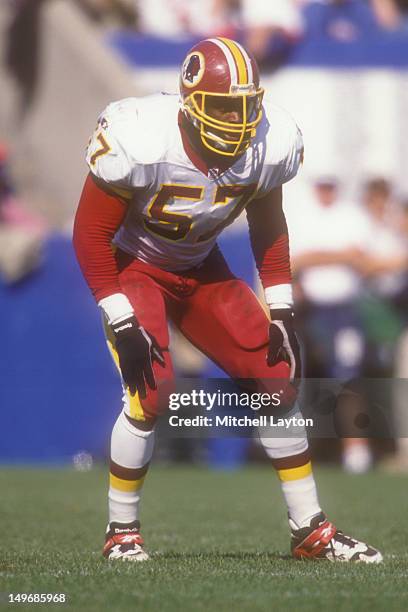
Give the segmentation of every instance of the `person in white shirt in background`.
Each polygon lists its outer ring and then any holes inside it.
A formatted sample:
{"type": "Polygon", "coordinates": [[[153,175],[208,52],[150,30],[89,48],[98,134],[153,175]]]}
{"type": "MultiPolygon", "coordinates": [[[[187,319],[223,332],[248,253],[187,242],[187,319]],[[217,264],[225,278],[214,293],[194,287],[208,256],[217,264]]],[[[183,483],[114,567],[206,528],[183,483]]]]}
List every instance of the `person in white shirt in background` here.
{"type": "MultiPolygon", "coordinates": [[[[408,261],[406,256],[405,263],[405,286],[403,304],[405,307],[405,314],[404,329],[400,336],[397,346],[395,357],[395,374],[396,378],[405,380],[405,389],[402,384],[396,388],[394,411],[396,431],[402,432],[401,437],[396,439],[396,452],[394,457],[390,459],[386,466],[389,471],[408,473],[408,413],[406,407],[406,383],[408,379],[408,310],[407,306],[408,300],[408,261]]],[[[406,199],[402,206],[400,223],[400,229],[402,234],[405,238],[405,245],[408,245],[408,199],[406,199]]]]}
{"type": "Polygon", "coordinates": [[[371,240],[367,240],[366,250],[370,257],[369,265],[365,271],[371,277],[370,284],[373,291],[385,299],[394,300],[404,288],[408,250],[407,239],[403,224],[403,212],[398,202],[394,200],[391,185],[385,178],[379,177],[370,180],[365,184],[363,194],[363,204],[368,220],[368,234],[371,240]]]}
{"type": "Polygon", "coordinates": [[[139,28],[143,33],[171,39],[181,39],[191,36],[223,35],[228,36],[233,34],[235,29],[235,15],[239,4],[234,0],[136,0],[135,4],[138,16],[139,28]]]}
{"type": "MultiPolygon", "coordinates": [[[[340,199],[338,182],[334,176],[320,176],[313,184],[311,200],[305,202],[302,215],[298,215],[298,223],[290,224],[291,236],[292,270],[298,278],[300,293],[308,305],[307,327],[322,369],[319,376],[346,380],[360,376],[365,350],[365,339],[361,321],[356,305],[362,291],[362,264],[366,260],[362,257],[367,238],[367,219],[357,205],[340,199]]],[[[342,462],[346,470],[355,473],[365,472],[372,466],[372,454],[366,439],[358,438],[344,438],[342,442],[342,462]]]]}
{"type": "Polygon", "coordinates": [[[295,42],[301,37],[303,30],[302,19],[297,0],[275,0],[271,1],[259,0],[241,0],[241,15],[243,26],[245,31],[246,45],[255,56],[260,63],[265,60],[269,50],[271,42],[275,36],[279,35],[284,37],[290,42],[295,42]]]}
{"type": "Polygon", "coordinates": [[[365,184],[363,194],[363,203],[368,219],[368,234],[371,240],[367,241],[367,252],[369,256],[366,267],[367,281],[367,288],[382,319],[382,324],[377,326],[377,342],[371,347],[370,352],[380,370],[397,379],[393,392],[393,410],[396,435],[401,434],[396,439],[396,453],[382,464],[386,470],[396,472],[408,472],[408,419],[406,407],[406,388],[399,379],[408,379],[408,319],[407,312],[408,290],[408,206],[401,205],[394,198],[391,184],[383,178],[373,178],[365,184]]]}

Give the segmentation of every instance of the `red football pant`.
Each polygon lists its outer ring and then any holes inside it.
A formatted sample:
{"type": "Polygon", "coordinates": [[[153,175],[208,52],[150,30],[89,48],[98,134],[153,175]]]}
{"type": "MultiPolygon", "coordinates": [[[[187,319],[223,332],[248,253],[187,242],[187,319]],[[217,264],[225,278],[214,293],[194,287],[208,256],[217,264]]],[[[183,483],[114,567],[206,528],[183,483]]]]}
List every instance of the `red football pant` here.
{"type": "MultiPolygon", "coordinates": [[[[167,320],[171,319],[180,331],[201,351],[216,363],[233,379],[260,379],[264,382],[268,379],[287,379],[289,375],[289,365],[282,361],[272,367],[268,367],[266,362],[269,322],[267,315],[253,292],[245,282],[234,277],[218,248],[215,248],[201,266],[180,274],[164,271],[119,251],[117,255],[120,285],[130,301],[140,324],[153,335],[164,352],[165,367],[154,361],[154,370],[158,391],[147,388],[147,397],[141,400],[138,395],[132,396],[127,391],[125,411],[131,418],[141,421],[153,419],[167,408],[160,399],[160,387],[173,380],[173,368],[169,350],[169,337],[167,320]]],[[[114,359],[118,362],[111,335],[107,336],[114,359]]]]}

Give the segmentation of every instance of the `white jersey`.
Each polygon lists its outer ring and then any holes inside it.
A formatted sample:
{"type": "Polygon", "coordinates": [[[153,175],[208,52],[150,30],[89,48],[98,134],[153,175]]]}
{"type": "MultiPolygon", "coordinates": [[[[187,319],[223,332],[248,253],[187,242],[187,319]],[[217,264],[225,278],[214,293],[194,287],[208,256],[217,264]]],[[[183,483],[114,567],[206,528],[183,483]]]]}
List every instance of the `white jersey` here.
{"type": "Polygon", "coordinates": [[[251,199],[260,197],[294,177],[302,160],[303,147],[302,136],[293,119],[283,110],[272,105],[268,100],[264,101],[264,113],[255,138],[245,153],[223,172],[211,171],[208,177],[194,165],[185,152],[178,123],[179,99],[177,95],[159,94],[140,98],[129,98],[110,104],[99,117],[98,126],[88,146],[87,162],[92,173],[116,191],[130,199],[129,208],[124,221],[114,237],[114,244],[126,252],[143,261],[169,271],[182,271],[200,264],[213,248],[218,234],[238,216],[251,199]]]}

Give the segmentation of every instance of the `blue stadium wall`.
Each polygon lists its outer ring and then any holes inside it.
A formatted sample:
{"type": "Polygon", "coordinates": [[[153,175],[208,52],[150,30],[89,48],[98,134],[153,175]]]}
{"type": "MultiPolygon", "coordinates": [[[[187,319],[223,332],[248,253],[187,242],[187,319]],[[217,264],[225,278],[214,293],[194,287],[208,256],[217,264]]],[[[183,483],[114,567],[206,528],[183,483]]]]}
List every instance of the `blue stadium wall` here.
{"type": "MultiPolygon", "coordinates": [[[[102,331],[100,314],[78,267],[70,239],[56,234],[49,239],[45,246],[42,266],[28,278],[12,287],[0,282],[0,318],[2,322],[2,355],[0,365],[0,463],[58,462],[70,462],[76,453],[84,450],[98,460],[107,457],[110,431],[121,405],[121,388],[119,379],[108,352],[102,331]]],[[[222,246],[234,272],[251,283],[253,278],[253,270],[247,234],[233,234],[223,239],[222,246]]],[[[223,374],[214,366],[208,366],[206,376],[219,376],[223,374]]]]}

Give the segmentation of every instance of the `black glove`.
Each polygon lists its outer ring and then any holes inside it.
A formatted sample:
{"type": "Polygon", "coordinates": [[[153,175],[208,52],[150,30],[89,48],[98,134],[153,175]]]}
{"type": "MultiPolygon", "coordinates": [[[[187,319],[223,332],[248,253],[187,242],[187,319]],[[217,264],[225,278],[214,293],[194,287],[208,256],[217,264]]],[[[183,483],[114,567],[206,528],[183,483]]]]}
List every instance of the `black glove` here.
{"type": "Polygon", "coordinates": [[[116,349],[118,354],[120,368],[124,382],[129,388],[130,393],[133,395],[138,391],[141,398],[146,398],[146,383],[153,390],[157,389],[152,365],[155,358],[163,367],[165,363],[161,350],[155,339],[139,324],[135,316],[131,316],[121,321],[111,325],[115,338],[116,349]]]}
{"type": "Polygon", "coordinates": [[[272,321],[269,330],[269,344],[267,358],[267,362],[268,366],[273,366],[280,361],[287,361],[290,365],[290,379],[299,379],[301,376],[301,365],[300,350],[298,340],[293,325],[294,314],[292,308],[282,308],[278,309],[271,309],[270,312],[272,321]]]}

